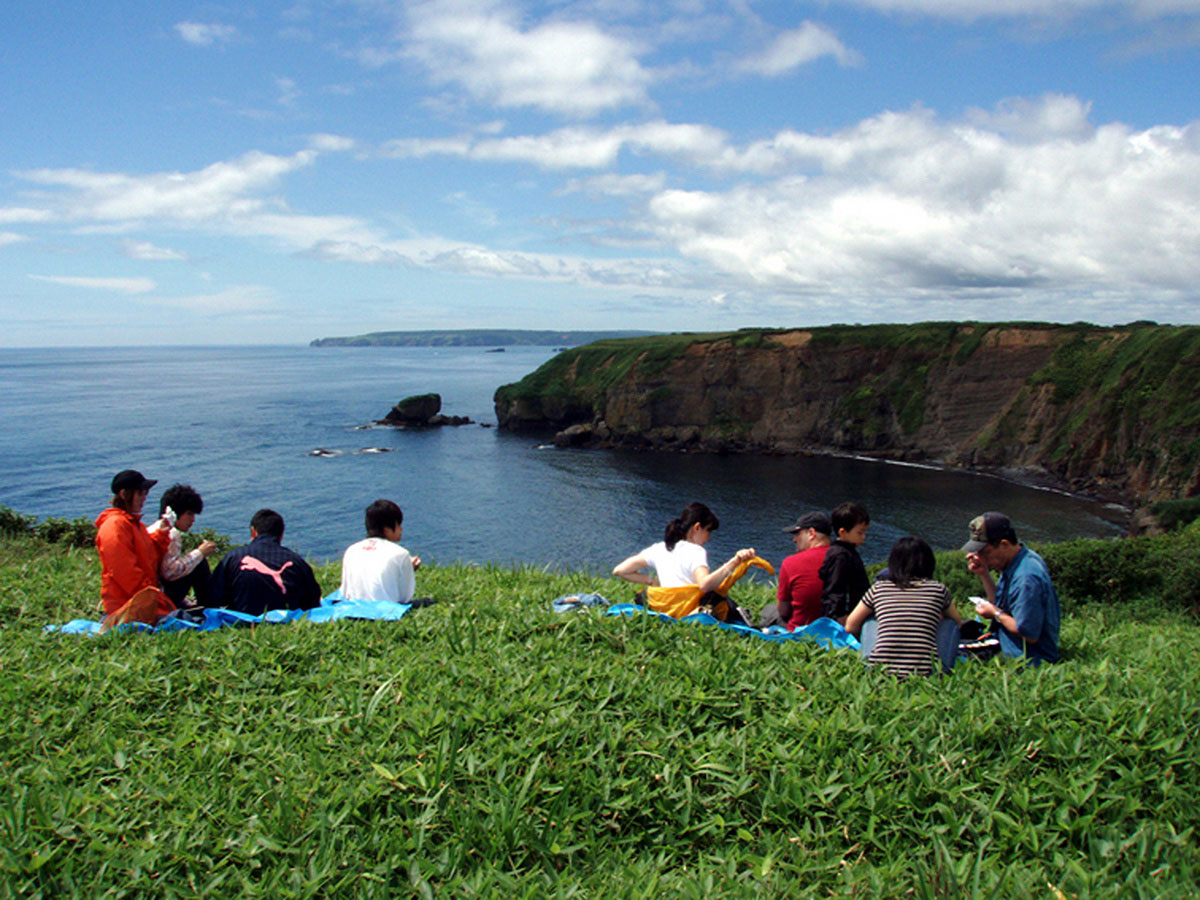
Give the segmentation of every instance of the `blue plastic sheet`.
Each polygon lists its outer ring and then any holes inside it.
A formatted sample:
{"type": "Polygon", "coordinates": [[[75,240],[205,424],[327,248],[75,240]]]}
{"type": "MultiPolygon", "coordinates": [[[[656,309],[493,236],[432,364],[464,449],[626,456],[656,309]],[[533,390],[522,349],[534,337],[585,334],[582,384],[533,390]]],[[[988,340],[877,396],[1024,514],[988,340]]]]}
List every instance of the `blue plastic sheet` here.
{"type": "MultiPolygon", "coordinates": [[[[154,626],[141,623],[128,623],[113,628],[112,633],[133,632],[162,633],[185,631],[212,631],[226,627],[243,625],[280,624],[299,621],[323,623],[340,619],[399,620],[411,609],[411,605],[386,602],[351,601],[343,600],[339,589],[321,599],[321,606],[310,610],[269,610],[265,614],[256,616],[225,609],[203,609],[203,622],[191,622],[176,618],[168,618],[154,626]]],[[[63,625],[48,625],[44,630],[52,633],[96,636],[100,634],[101,622],[87,619],[75,619],[63,625]]]]}
{"type": "Polygon", "coordinates": [[[777,625],[763,630],[743,625],[725,623],[706,613],[697,613],[678,619],[648,610],[644,607],[629,603],[610,606],[607,615],[623,615],[629,617],[640,615],[654,616],[666,622],[674,624],[711,625],[746,636],[773,642],[803,641],[816,643],[829,649],[849,649],[857,651],[860,645],[858,640],[833,619],[822,618],[808,625],[789,632],[786,628],[777,625]]]}
{"type": "Polygon", "coordinates": [[[370,601],[344,600],[339,589],[322,599],[321,606],[308,611],[307,621],[322,623],[346,618],[372,620],[398,620],[412,609],[412,605],[395,603],[387,601],[370,601]]]}

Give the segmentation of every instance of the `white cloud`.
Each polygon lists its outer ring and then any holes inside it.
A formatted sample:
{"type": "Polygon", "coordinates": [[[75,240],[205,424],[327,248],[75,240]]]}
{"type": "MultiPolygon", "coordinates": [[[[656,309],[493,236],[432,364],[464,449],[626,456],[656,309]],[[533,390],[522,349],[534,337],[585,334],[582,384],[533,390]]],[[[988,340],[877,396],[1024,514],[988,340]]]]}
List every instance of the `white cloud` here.
{"type": "Polygon", "coordinates": [[[219,43],[228,43],[236,39],[239,33],[236,27],[228,25],[182,21],[173,26],[176,31],[184,41],[195,46],[207,47],[219,43]]]}
{"type": "Polygon", "coordinates": [[[323,240],[315,243],[302,254],[307,257],[332,262],[344,262],[369,265],[403,266],[412,265],[412,261],[404,252],[373,242],[361,242],[341,240],[323,240]]]}
{"type": "Polygon", "coordinates": [[[458,245],[434,253],[424,254],[419,263],[427,267],[471,276],[530,279],[597,287],[632,288],[641,291],[664,289],[670,290],[712,288],[712,274],[698,272],[689,261],[633,258],[617,259],[592,259],[574,256],[506,251],[475,245],[458,245]]]}
{"type": "Polygon", "coordinates": [[[154,296],[153,301],[154,305],[189,311],[202,315],[212,316],[230,314],[241,314],[267,311],[278,307],[278,297],[271,287],[256,285],[236,285],[221,291],[205,294],[173,296],[154,296]]]}
{"type": "Polygon", "coordinates": [[[830,135],[784,130],[767,139],[738,145],[717,128],[657,122],[609,128],[564,128],[547,134],[406,144],[401,155],[440,151],[476,161],[522,162],[553,171],[571,168],[615,170],[584,179],[567,179],[558,194],[580,191],[631,198],[626,220],[603,222],[604,232],[640,235],[679,263],[648,275],[660,261],[631,259],[609,266],[474,247],[411,255],[416,264],[486,274],[626,285],[665,277],[681,288],[703,269],[701,281],[734,297],[766,292],[846,297],[954,295],[982,291],[1052,296],[1116,293],[1148,300],[1165,292],[1193,292],[1200,279],[1200,123],[1135,130],[1119,124],[1093,125],[1087,104],[1071,96],[1014,99],[949,121],[924,108],[879,114],[830,135]],[[649,156],[662,156],[692,169],[673,169],[670,178],[622,171],[649,156]]]}
{"type": "Polygon", "coordinates": [[[145,175],[128,175],[120,173],[100,173],[77,169],[43,169],[17,173],[24,178],[38,184],[64,189],[58,199],[58,213],[65,218],[110,221],[136,220],[146,218],[168,218],[183,221],[199,221],[216,217],[246,215],[263,207],[264,201],[252,195],[275,184],[281,176],[312,163],[316,156],[315,150],[305,150],[286,158],[252,151],[233,161],[223,161],[194,172],[164,172],[145,175]]]}
{"type": "MultiPolygon", "coordinates": [[[[1085,128],[1063,97],[1048,97],[1041,103],[1006,104],[992,117],[1004,130],[982,128],[989,118],[977,114],[965,121],[940,121],[925,110],[879,116],[828,138],[790,133],[773,141],[771,168],[792,167],[771,181],[738,183],[723,190],[669,190],[656,195],[647,206],[651,232],[686,256],[754,286],[830,293],[1030,289],[1047,290],[1193,291],[1200,278],[1200,134],[1200,122],[1184,128],[1164,126],[1137,132],[1119,124],[1085,128]]],[[[748,151],[734,155],[743,162],[756,155],[748,151]]]]}
{"type": "Polygon", "coordinates": [[[665,187],[666,175],[661,172],[652,174],[632,174],[628,175],[608,174],[569,180],[559,193],[566,194],[578,192],[599,196],[621,197],[645,195],[659,192],[665,187]]]}
{"type": "Polygon", "coordinates": [[[275,76],[274,80],[279,93],[278,102],[281,106],[290,109],[295,109],[298,101],[302,94],[297,85],[294,79],[281,76],[275,76]]]}
{"type": "MultiPolygon", "coordinates": [[[[459,85],[478,101],[511,108],[528,107],[571,116],[590,116],[602,111],[647,103],[646,90],[652,75],[638,62],[639,47],[606,32],[588,21],[550,20],[526,27],[516,11],[494,0],[432,0],[409,6],[403,54],[421,63],[435,83],[459,85]]],[[[380,65],[397,58],[396,51],[375,51],[371,62],[380,65]]]]}
{"type": "Polygon", "coordinates": [[[355,217],[334,215],[320,216],[309,216],[292,213],[279,213],[261,212],[247,217],[229,221],[223,228],[230,233],[253,237],[267,237],[275,239],[290,249],[304,250],[321,243],[334,242],[347,242],[368,245],[378,243],[382,236],[355,217]]]}
{"type": "Polygon", "coordinates": [[[1194,14],[1198,12],[1195,0],[849,0],[855,5],[865,6],[887,12],[917,13],[939,18],[967,21],[990,18],[995,19],[1029,18],[1034,19],[1065,19],[1092,12],[1121,11],[1140,19],[1150,19],[1182,14],[1194,14]]]}
{"type": "Polygon", "coordinates": [[[31,274],[27,277],[35,280],[84,289],[108,291],[127,294],[142,294],[150,292],[156,288],[156,284],[152,279],[139,277],[125,278],[50,276],[36,275],[31,274]]]}
{"type": "Polygon", "coordinates": [[[468,156],[473,145],[473,139],[469,137],[456,137],[452,138],[413,138],[395,139],[384,144],[380,151],[385,155],[395,158],[421,158],[438,155],[457,156],[468,156]]]}
{"type": "MultiPolygon", "coordinates": [[[[193,172],[162,172],[139,175],[71,169],[43,169],[16,174],[30,182],[56,190],[44,192],[45,207],[41,219],[73,223],[80,232],[119,232],[151,222],[167,223],[176,228],[198,228],[217,233],[274,239],[292,250],[302,251],[322,242],[351,242],[369,245],[380,241],[380,235],[357,218],[346,216],[311,216],[291,212],[282,198],[265,195],[287,174],[310,165],[318,156],[317,150],[310,148],[284,158],[253,151],[233,160],[219,162],[193,172]]],[[[311,141],[312,147],[346,148],[347,140],[320,135],[311,141]]]]}
{"type": "MultiPolygon", "coordinates": [[[[471,276],[528,279],[714,299],[733,315],[757,297],[764,304],[801,296],[855,304],[882,296],[922,300],[930,310],[950,296],[1024,296],[1033,310],[1069,295],[1103,297],[1116,310],[1122,297],[1166,305],[1168,296],[1196,293],[1200,270],[1200,123],[1136,130],[1120,124],[1093,125],[1088,105],[1072,96],[1015,99],[950,120],[922,107],[872,116],[831,134],[786,129],[763,139],[739,144],[718,127],[658,120],[607,128],[571,126],[540,134],[498,136],[475,133],[453,138],[394,141],[383,149],[398,160],[441,154],[481,163],[525,164],[565,175],[557,193],[586,192],[628,203],[623,219],[606,206],[602,221],[572,220],[568,228],[508,239],[510,246],[493,247],[429,235],[398,240],[353,215],[303,215],[290,209],[279,188],[289,174],[314,164],[322,153],[356,150],[353,139],[314,134],[302,151],[289,156],[249,153],[190,172],[117,173],[66,169],[14,173],[40,189],[0,213],[0,222],[60,222],[78,229],[124,229],[141,237],[147,224],[165,224],[173,236],[191,231],[266,239],[307,258],[366,265],[426,268],[471,276]],[[603,241],[614,237],[649,254],[620,258],[529,252],[517,240],[603,241]]],[[[155,284],[148,279],[41,279],[96,289],[150,292],[155,284]]],[[[140,259],[185,258],[179,251],[129,238],[125,254],[140,259]]],[[[213,294],[232,312],[263,297],[243,288],[241,294],[213,294]]],[[[460,206],[474,198],[452,193],[448,201],[460,206]]]]}
{"type": "Polygon", "coordinates": [[[122,243],[123,254],[129,258],[150,261],[181,261],[187,259],[187,255],[181,252],[167,248],[160,247],[148,242],[142,242],[127,240],[122,243]]]}
{"type": "Polygon", "coordinates": [[[0,231],[0,246],[4,246],[12,244],[19,243],[29,240],[27,236],[12,232],[0,231]]]}
{"type": "Polygon", "coordinates": [[[623,129],[607,130],[584,128],[567,128],[546,135],[509,137],[476,141],[469,150],[470,158],[481,161],[508,162],[527,162],[545,168],[603,168],[613,163],[626,139],[623,129]]]}
{"type": "Polygon", "coordinates": [[[590,168],[605,168],[614,164],[623,148],[638,153],[652,153],[694,162],[716,164],[730,155],[727,134],[712,126],[654,121],[636,125],[623,125],[608,129],[572,126],[544,134],[478,139],[468,136],[446,139],[403,139],[390,142],[383,146],[383,154],[398,158],[419,158],[432,155],[456,156],[482,162],[529,163],[545,169],[590,168]]]}
{"type": "Polygon", "coordinates": [[[833,57],[841,66],[853,66],[861,63],[861,56],[844,45],[833,31],[813,22],[804,22],[799,28],[777,35],[763,51],[745,58],[738,63],[737,68],[768,77],[775,77],[826,56],[833,57]]]}
{"type": "Polygon", "coordinates": [[[458,273],[494,277],[516,276],[538,278],[545,278],[554,274],[535,255],[498,251],[481,247],[462,247],[438,255],[430,260],[430,264],[437,268],[458,273]]]}
{"type": "Polygon", "coordinates": [[[965,116],[971,125],[982,130],[993,131],[1005,137],[1020,140],[1043,141],[1055,138],[1086,138],[1094,129],[1089,119],[1090,105],[1083,103],[1074,97],[1059,95],[1048,95],[1038,99],[1016,98],[1003,101],[993,110],[970,109],[965,116]]]}
{"type": "Polygon", "coordinates": [[[54,218],[48,210],[24,207],[0,207],[0,223],[13,224],[22,224],[46,222],[50,221],[54,218]]]}
{"type": "Polygon", "coordinates": [[[310,148],[323,153],[346,152],[353,150],[357,145],[355,140],[342,136],[327,134],[317,134],[309,136],[308,143],[310,148]]]}

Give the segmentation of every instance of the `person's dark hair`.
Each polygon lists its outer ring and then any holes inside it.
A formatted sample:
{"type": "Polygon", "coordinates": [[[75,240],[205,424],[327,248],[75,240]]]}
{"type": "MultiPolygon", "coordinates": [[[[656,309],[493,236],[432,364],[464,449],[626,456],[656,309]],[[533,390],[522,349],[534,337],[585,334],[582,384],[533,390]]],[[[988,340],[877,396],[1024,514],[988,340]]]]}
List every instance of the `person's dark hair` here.
{"type": "Polygon", "coordinates": [[[403,519],[403,513],[399,506],[392,501],[384,499],[377,499],[365,510],[365,526],[368,537],[384,537],[384,529],[401,526],[403,519]]]}
{"type": "Polygon", "coordinates": [[[684,509],[680,516],[668,523],[665,530],[664,542],[667,549],[672,551],[677,543],[685,538],[693,526],[697,523],[708,530],[713,531],[717,530],[719,526],[719,520],[705,504],[697,502],[693,502],[684,509]]]}
{"type": "Polygon", "coordinates": [[[250,521],[250,526],[259,535],[270,535],[282,540],[284,532],[284,521],[281,515],[273,510],[264,508],[257,511],[250,521]]]}
{"type": "Polygon", "coordinates": [[[831,514],[833,534],[836,538],[841,530],[849,531],[859,524],[870,522],[870,517],[865,507],[855,502],[846,502],[834,509],[831,514]]]}
{"type": "Polygon", "coordinates": [[[137,492],[131,489],[122,489],[114,494],[110,505],[127,512],[131,511],[130,510],[132,496],[137,492]]]}
{"type": "Polygon", "coordinates": [[[197,515],[203,512],[203,502],[200,495],[190,485],[176,484],[168,488],[161,496],[159,515],[164,514],[167,507],[171,507],[176,514],[191,512],[197,515]]]}
{"type": "Polygon", "coordinates": [[[908,536],[898,540],[891,551],[888,562],[889,579],[899,588],[906,589],[916,581],[929,579],[933,576],[936,564],[935,556],[929,544],[921,538],[908,536]]]}

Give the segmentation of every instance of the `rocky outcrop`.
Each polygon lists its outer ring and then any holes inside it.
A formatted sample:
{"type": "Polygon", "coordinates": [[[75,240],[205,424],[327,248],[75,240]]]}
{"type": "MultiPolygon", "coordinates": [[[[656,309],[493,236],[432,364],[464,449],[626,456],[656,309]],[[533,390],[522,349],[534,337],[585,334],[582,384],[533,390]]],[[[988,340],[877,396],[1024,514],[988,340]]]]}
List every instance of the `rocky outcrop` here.
{"type": "Polygon", "coordinates": [[[844,452],[994,471],[1081,492],[1131,501],[1200,493],[1200,407],[1193,398],[1200,368],[1200,328],[1162,327],[1147,323],[1116,328],[1027,324],[931,323],[908,326],[859,326],[606,341],[562,353],[519,383],[501,388],[495,396],[498,423],[509,430],[553,429],[561,446],[621,446],[720,452],[844,452]]]}
{"type": "Polygon", "coordinates": [[[413,427],[432,427],[436,426],[472,424],[472,420],[463,416],[447,416],[440,413],[441,405],[441,396],[436,393],[409,396],[396,404],[378,424],[413,427]]]}

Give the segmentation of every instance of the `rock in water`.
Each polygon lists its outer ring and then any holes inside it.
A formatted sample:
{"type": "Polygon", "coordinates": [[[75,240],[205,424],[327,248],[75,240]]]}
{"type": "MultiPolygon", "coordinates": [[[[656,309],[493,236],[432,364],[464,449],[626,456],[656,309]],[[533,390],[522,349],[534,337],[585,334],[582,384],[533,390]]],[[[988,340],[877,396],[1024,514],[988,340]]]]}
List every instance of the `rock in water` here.
{"type": "Polygon", "coordinates": [[[389,424],[424,425],[440,412],[441,406],[441,396],[435,392],[421,395],[416,395],[405,398],[396,404],[387,415],[383,421],[389,424]]]}

